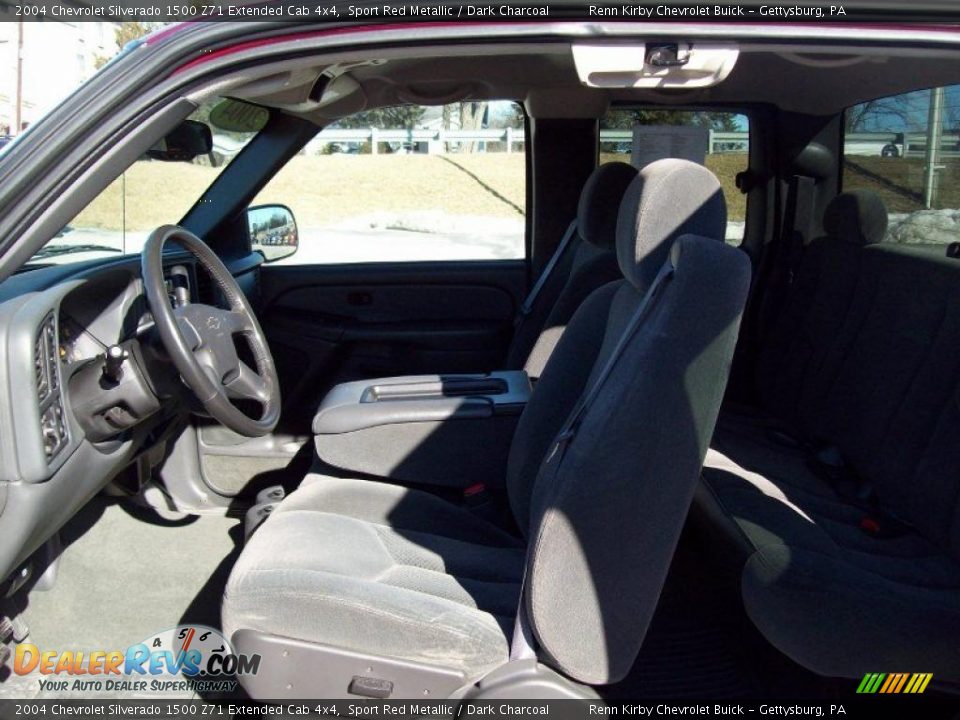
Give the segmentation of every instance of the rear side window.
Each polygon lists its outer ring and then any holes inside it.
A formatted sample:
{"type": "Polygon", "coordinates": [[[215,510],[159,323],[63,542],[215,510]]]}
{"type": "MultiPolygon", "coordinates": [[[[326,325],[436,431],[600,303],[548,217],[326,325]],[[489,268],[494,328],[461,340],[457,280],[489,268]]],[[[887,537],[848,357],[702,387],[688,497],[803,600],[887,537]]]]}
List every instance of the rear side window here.
{"type": "Polygon", "coordinates": [[[727,242],[738,245],[743,241],[746,215],[746,197],[736,187],[736,174],[748,170],[750,133],[748,117],[742,114],[720,111],[684,111],[660,109],[618,107],[610,110],[600,121],[600,163],[619,161],[630,163],[640,167],[654,160],[666,157],[683,157],[703,164],[716,174],[723,188],[728,208],[727,242]]]}
{"type": "Polygon", "coordinates": [[[273,178],[252,204],[284,204],[292,210],[299,230],[299,250],[279,263],[310,264],[521,259],[525,257],[526,172],[523,110],[514,102],[464,102],[440,107],[404,106],[378,109],[349,116],[323,130],[273,178]]]}
{"type": "Polygon", "coordinates": [[[960,113],[960,85],[907,93],[878,99],[851,107],[845,113],[844,160],[842,182],[844,190],[869,189],[879,194],[887,206],[889,223],[885,242],[919,245],[941,246],[960,240],[960,113]]]}

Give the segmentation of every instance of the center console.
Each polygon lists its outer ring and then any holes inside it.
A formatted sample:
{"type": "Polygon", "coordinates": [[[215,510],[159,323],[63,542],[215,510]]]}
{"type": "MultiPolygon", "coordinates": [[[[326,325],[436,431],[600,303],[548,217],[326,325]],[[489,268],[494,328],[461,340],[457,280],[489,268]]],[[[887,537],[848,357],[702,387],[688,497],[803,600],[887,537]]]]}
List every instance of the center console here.
{"type": "Polygon", "coordinates": [[[510,444],[520,415],[530,395],[532,384],[524,371],[506,371],[484,374],[428,375],[384,378],[344,383],[333,388],[322,403],[312,423],[317,453],[324,463],[342,470],[407,482],[463,489],[480,482],[492,488],[503,482],[510,444]]]}

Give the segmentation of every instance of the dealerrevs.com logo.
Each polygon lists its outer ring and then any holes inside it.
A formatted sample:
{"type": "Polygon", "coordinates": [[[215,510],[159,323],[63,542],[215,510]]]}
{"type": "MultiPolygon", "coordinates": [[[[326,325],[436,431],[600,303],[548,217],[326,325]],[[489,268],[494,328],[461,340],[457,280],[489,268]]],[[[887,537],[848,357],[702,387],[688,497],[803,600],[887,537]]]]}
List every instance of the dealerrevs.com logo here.
{"type": "Polygon", "coordinates": [[[147,693],[193,690],[204,692],[229,692],[235,688],[237,675],[254,675],[259,671],[261,655],[236,654],[219,631],[202,625],[184,625],[165,631],[123,649],[66,650],[42,649],[30,643],[22,643],[16,646],[13,671],[20,676],[36,674],[42,691],[126,692],[147,693]]]}

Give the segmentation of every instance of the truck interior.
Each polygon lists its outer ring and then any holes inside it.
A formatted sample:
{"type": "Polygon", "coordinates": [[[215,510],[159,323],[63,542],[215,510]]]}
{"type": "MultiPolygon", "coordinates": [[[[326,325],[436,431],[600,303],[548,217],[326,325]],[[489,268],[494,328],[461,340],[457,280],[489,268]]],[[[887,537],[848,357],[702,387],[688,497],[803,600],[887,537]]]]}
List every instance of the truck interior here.
{"type": "MultiPolygon", "coordinates": [[[[249,698],[736,697],[841,697],[877,670],[932,672],[929,694],[960,690],[960,230],[960,51],[954,33],[902,26],[655,25],[503,25],[364,29],[355,33],[270,31],[216,40],[115,102],[85,143],[53,160],[40,156],[54,122],[39,123],[0,156],[11,175],[0,263],[0,570],[5,659],[0,695],[42,695],[33,676],[14,672],[14,644],[50,649],[118,649],[182,624],[218,628],[235,651],[264,658],[257,674],[239,675],[236,696],[249,698]],[[456,139],[352,140],[349,118],[389,108],[437,108],[493,102],[516,121],[479,151],[456,139]],[[172,215],[160,198],[174,187],[156,184],[125,198],[125,217],[155,217],[136,251],[112,251],[80,225],[136,166],[197,191],[172,215]],[[371,239],[397,193],[424,186],[404,225],[371,239]],[[458,181],[468,188],[461,216],[421,230],[458,181]],[[708,143],[695,161],[674,126],[708,143]],[[62,247],[73,236],[86,256],[76,262],[62,247]],[[433,237],[446,231],[454,244],[436,251],[433,237]],[[353,207],[335,228],[324,216],[353,207]],[[324,156],[325,175],[306,168],[324,156]]],[[[179,42],[170,34],[144,42],[105,70],[106,80],[179,42]]]]}

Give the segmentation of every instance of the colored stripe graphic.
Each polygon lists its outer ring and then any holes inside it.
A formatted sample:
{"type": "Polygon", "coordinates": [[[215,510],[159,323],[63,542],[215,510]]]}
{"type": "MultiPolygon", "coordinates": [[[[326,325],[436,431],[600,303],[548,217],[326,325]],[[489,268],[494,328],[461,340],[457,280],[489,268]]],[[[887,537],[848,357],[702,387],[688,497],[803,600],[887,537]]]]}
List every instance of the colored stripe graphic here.
{"type": "Polygon", "coordinates": [[[867,673],[864,677],[860,685],[857,690],[857,693],[866,694],[872,694],[876,692],[886,675],[882,673],[867,673]]]}
{"type": "Polygon", "coordinates": [[[893,686],[895,686],[898,679],[899,675],[895,673],[888,675],[886,680],[881,687],[879,691],[882,694],[886,694],[891,691],[893,686]]]}
{"type": "Polygon", "coordinates": [[[855,692],[859,694],[920,694],[925,691],[932,678],[932,673],[866,673],[855,692]]]}

